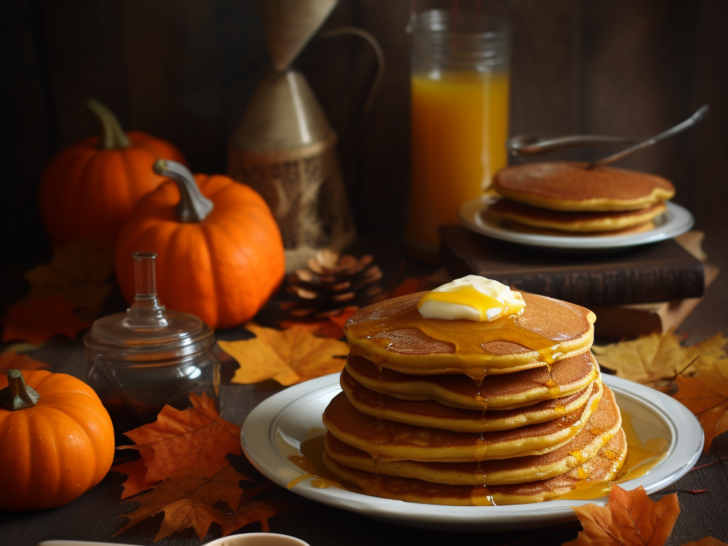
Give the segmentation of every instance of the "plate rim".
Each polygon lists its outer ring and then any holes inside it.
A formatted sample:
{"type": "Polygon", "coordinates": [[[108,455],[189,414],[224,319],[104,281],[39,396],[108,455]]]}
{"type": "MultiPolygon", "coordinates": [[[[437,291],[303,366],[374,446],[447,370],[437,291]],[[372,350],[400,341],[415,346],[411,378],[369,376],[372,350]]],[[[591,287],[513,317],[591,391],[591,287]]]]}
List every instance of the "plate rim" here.
{"type": "MultiPolygon", "coordinates": [[[[481,529],[525,523],[536,526],[571,520],[576,517],[571,507],[591,503],[602,506],[606,504],[606,497],[592,500],[556,500],[538,503],[489,507],[465,506],[448,506],[412,503],[369,496],[335,488],[320,489],[312,487],[309,480],[304,480],[290,490],[309,499],[366,516],[406,525],[425,525],[432,528],[452,528],[454,524],[474,525],[481,529]]],[[[288,407],[314,397],[332,393],[332,397],[341,390],[339,386],[339,372],[299,384],[273,395],[254,408],[245,420],[241,429],[240,441],[245,455],[260,472],[284,489],[290,481],[306,473],[291,463],[275,448],[275,424],[288,407]],[[284,464],[285,476],[270,468],[270,455],[284,464]]],[[[619,485],[630,491],[642,484],[649,495],[676,482],[693,467],[702,453],[704,438],[702,426],[691,412],[679,402],[661,392],[628,380],[611,375],[602,374],[605,384],[616,390],[618,394],[631,397],[648,406],[664,420],[673,435],[670,455],[655,468],[663,467],[680,454],[682,458],[673,462],[675,470],[655,481],[655,472],[619,485]],[[685,423],[678,427],[678,418],[685,423]]]]}
{"type": "Polygon", "coordinates": [[[680,235],[690,230],[694,225],[694,219],[691,213],[683,207],[670,201],[666,201],[666,210],[663,214],[669,218],[666,223],[646,232],[610,237],[578,237],[546,235],[520,233],[486,223],[481,220],[479,214],[488,207],[493,199],[492,195],[485,194],[464,203],[459,210],[460,223],[469,230],[493,238],[513,243],[544,248],[565,249],[599,249],[604,250],[624,248],[663,241],[680,235]]]}

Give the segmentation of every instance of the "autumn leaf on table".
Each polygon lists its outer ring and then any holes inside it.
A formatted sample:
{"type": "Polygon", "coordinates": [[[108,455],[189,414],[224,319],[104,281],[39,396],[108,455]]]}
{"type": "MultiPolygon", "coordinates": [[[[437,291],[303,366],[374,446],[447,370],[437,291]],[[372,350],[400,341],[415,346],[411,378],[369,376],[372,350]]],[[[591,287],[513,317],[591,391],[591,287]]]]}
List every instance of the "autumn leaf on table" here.
{"type": "Polygon", "coordinates": [[[79,331],[90,326],[89,322],[79,320],[74,313],[73,306],[59,295],[48,298],[42,298],[30,301],[24,301],[8,308],[6,315],[0,318],[0,323],[4,328],[2,336],[2,342],[22,340],[34,343],[41,343],[56,335],[64,335],[73,339],[79,331]]]}
{"type": "Polygon", "coordinates": [[[349,346],[344,342],[329,338],[316,337],[308,330],[299,326],[295,326],[281,331],[252,324],[244,326],[257,336],[252,339],[228,342],[218,341],[219,346],[237,361],[240,366],[236,371],[232,381],[236,383],[250,384],[272,379],[286,386],[340,371],[346,362],[343,358],[349,354],[349,346]]]}
{"type": "Polygon", "coordinates": [[[677,494],[665,495],[657,503],[650,500],[642,486],[631,491],[627,491],[612,483],[608,504],[603,507],[593,504],[589,504],[573,508],[583,528],[576,539],[563,546],[646,546],[662,546],[671,533],[680,511],[677,494]]]}
{"type": "Polygon", "coordinates": [[[135,510],[122,516],[130,519],[117,535],[149,517],[165,512],[155,542],[187,527],[193,527],[200,540],[205,537],[212,523],[216,522],[221,526],[224,536],[250,523],[259,522],[263,530],[269,530],[268,519],[286,506],[277,500],[253,500],[258,494],[274,486],[269,483],[258,484],[232,467],[228,455],[240,456],[242,452],[239,440],[240,428],[220,417],[210,397],[191,394],[192,408],[180,411],[167,406],[161,411],[156,422],[145,425],[126,434],[138,444],[118,448],[138,450],[142,458],[117,465],[111,470],[128,475],[121,498],[140,503],[135,510]],[[239,485],[242,480],[253,486],[244,490],[239,485]],[[228,506],[228,511],[222,507],[221,503],[228,506]]]}
{"type": "Polygon", "coordinates": [[[25,277],[31,286],[30,292],[26,298],[27,301],[60,295],[72,305],[78,317],[85,320],[93,320],[100,314],[104,300],[112,293],[113,255],[111,249],[97,247],[87,240],[82,242],[72,242],[53,248],[53,257],[50,263],[39,266],[25,273],[25,277]]]}
{"type": "Polygon", "coordinates": [[[704,453],[708,453],[715,437],[728,431],[728,359],[721,359],[711,369],[699,371],[695,377],[678,376],[676,380],[678,390],[674,397],[686,406],[699,420],[703,428],[705,435],[704,453]]]}
{"type": "Polygon", "coordinates": [[[406,277],[402,283],[392,290],[388,296],[389,298],[393,298],[407,295],[423,291],[430,290],[436,286],[435,284],[423,278],[417,277],[406,277]]]}
{"type": "Polygon", "coordinates": [[[679,338],[670,331],[664,334],[655,333],[629,341],[624,341],[606,346],[593,346],[592,351],[601,366],[615,371],[617,376],[643,383],[658,381],[664,379],[672,379],[689,366],[685,374],[692,375],[702,369],[710,368],[716,361],[727,356],[722,349],[727,340],[719,333],[704,342],[687,347],[681,346],[679,338]]]}
{"type": "Polygon", "coordinates": [[[348,320],[359,308],[354,307],[347,307],[337,314],[323,319],[309,320],[283,320],[278,323],[282,329],[287,329],[295,326],[299,326],[308,330],[316,336],[329,337],[336,339],[342,338],[344,335],[343,326],[348,320]]]}
{"type": "Polygon", "coordinates": [[[147,473],[147,482],[153,483],[160,480],[188,473],[194,468],[207,478],[211,478],[223,468],[230,464],[226,457],[229,454],[237,455],[242,453],[239,439],[240,427],[221,418],[215,408],[212,400],[205,394],[201,397],[191,394],[192,408],[181,411],[166,405],[158,415],[157,421],[124,434],[137,444],[118,448],[139,450],[146,463],[147,473]]]}
{"type": "Polygon", "coordinates": [[[24,354],[19,354],[12,350],[7,350],[0,354],[0,375],[5,375],[9,369],[30,370],[36,370],[49,368],[48,364],[36,360],[24,354]]]}
{"type": "Polygon", "coordinates": [[[712,537],[708,536],[701,539],[701,540],[684,544],[683,546],[728,546],[728,543],[723,542],[712,537]]]}

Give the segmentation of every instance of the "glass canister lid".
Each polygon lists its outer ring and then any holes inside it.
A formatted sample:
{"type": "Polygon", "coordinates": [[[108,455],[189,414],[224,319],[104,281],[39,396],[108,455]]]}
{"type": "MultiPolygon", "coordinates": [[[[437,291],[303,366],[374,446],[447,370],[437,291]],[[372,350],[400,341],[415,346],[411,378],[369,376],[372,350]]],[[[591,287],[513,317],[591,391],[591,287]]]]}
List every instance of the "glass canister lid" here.
{"type": "Polygon", "coordinates": [[[191,314],[168,310],[159,304],[156,293],[155,266],[156,253],[135,253],[133,257],[135,261],[135,281],[136,293],[134,302],[127,312],[110,315],[94,322],[90,331],[85,337],[86,350],[89,357],[93,358],[100,355],[111,358],[136,361],[161,360],[195,354],[209,349],[214,341],[213,330],[197,317],[191,314]]]}

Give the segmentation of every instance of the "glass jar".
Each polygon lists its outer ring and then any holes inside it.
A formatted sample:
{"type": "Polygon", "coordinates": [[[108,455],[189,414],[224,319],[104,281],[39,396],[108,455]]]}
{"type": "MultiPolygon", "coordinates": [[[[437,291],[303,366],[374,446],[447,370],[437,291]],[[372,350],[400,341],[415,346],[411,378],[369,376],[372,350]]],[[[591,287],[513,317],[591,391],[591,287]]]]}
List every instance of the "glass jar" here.
{"type": "Polygon", "coordinates": [[[211,351],[215,335],[210,327],[194,315],[168,310],[157,301],[154,265],[156,253],[138,253],[133,256],[135,260],[136,297],[128,312],[111,315],[95,321],[89,333],[85,336],[86,354],[93,362],[88,375],[88,382],[96,391],[110,414],[117,433],[122,433],[155,420],[165,404],[181,409],[191,406],[188,395],[192,392],[201,396],[204,392],[214,400],[217,407],[220,363],[211,351]]]}
{"type": "Polygon", "coordinates": [[[406,236],[407,242],[416,255],[430,260],[436,257],[439,239],[437,226],[458,222],[458,210],[463,203],[481,195],[490,184],[493,174],[507,164],[506,140],[508,135],[510,30],[506,24],[483,14],[470,12],[433,10],[417,14],[410,22],[408,30],[411,35],[411,167],[410,208],[406,236]]]}

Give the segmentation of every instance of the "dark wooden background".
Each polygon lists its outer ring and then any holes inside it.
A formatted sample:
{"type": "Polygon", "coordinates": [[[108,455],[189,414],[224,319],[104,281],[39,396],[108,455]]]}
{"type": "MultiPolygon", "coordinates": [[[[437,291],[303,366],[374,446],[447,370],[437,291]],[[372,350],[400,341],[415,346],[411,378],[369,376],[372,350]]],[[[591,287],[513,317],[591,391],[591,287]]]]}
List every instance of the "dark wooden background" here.
{"type": "MultiPolygon", "coordinates": [[[[51,156],[59,149],[95,132],[95,125],[84,105],[86,97],[96,97],[114,110],[126,128],[150,132],[178,144],[197,172],[226,172],[226,142],[240,118],[256,83],[269,64],[254,0],[6,0],[0,9],[3,50],[2,118],[4,135],[0,242],[9,263],[33,262],[48,246],[39,221],[36,202],[39,176],[51,156]]],[[[511,22],[514,35],[512,74],[511,133],[599,133],[649,136],[678,122],[706,102],[712,114],[698,128],[624,161],[623,166],[659,173],[676,183],[676,201],[695,212],[699,229],[724,230],[723,214],[728,200],[728,32],[728,3],[724,0],[460,0],[461,9],[475,6],[511,22]]],[[[366,236],[401,235],[407,208],[409,161],[409,51],[405,26],[412,10],[453,4],[443,0],[341,0],[324,28],[351,24],[369,30],[380,42],[386,55],[387,73],[371,112],[340,147],[343,168],[359,231],[366,236]]],[[[373,76],[374,56],[365,44],[352,37],[313,41],[298,61],[339,134],[349,125],[373,76]]]]}

